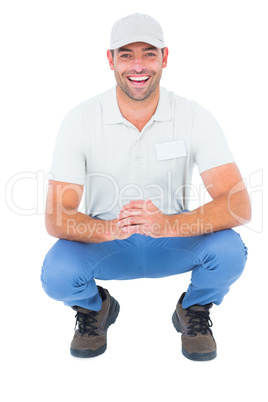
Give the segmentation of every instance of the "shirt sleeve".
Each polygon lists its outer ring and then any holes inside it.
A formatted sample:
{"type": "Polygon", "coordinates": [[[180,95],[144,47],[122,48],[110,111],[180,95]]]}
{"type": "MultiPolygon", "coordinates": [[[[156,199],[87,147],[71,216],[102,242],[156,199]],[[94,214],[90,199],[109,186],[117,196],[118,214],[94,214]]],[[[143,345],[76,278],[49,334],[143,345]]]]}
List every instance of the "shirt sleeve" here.
{"type": "Polygon", "coordinates": [[[197,164],[200,174],[209,169],[229,163],[234,162],[234,157],[230,151],[224,134],[220,126],[211,113],[201,106],[197,105],[194,115],[192,130],[192,149],[194,161],[197,164]]]}
{"type": "Polygon", "coordinates": [[[85,129],[83,125],[83,119],[78,109],[74,109],[66,115],[61,125],[57,136],[53,155],[51,168],[50,171],[52,175],[52,180],[85,185],[86,165],[86,152],[85,129]]]}

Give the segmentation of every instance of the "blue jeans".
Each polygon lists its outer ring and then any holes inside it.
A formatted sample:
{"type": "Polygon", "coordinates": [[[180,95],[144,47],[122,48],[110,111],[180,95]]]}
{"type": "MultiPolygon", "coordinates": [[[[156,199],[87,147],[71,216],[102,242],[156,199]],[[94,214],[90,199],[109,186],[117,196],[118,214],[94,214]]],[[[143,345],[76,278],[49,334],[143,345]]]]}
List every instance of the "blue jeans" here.
{"type": "Polygon", "coordinates": [[[160,278],[192,271],[191,282],[183,301],[183,307],[186,308],[194,304],[204,305],[211,302],[219,305],[232,284],[238,279],[242,272],[247,258],[247,250],[237,232],[228,229],[210,234],[191,237],[161,238],[153,238],[144,235],[134,234],[127,239],[100,243],[83,243],[64,240],[58,240],[46,255],[41,274],[42,285],[46,293],[52,298],[63,302],[68,306],[79,306],[96,311],[100,310],[102,302],[94,279],[107,280],[127,280],[141,278],[160,278]]]}

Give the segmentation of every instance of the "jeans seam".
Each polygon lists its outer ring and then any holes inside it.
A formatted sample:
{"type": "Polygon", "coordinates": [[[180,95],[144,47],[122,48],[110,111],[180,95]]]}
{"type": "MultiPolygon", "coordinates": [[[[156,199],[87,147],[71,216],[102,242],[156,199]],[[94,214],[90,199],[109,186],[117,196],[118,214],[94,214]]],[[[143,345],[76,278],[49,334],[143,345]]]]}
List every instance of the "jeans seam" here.
{"type": "Polygon", "coordinates": [[[96,276],[96,272],[95,270],[99,264],[103,262],[104,260],[113,256],[120,253],[125,251],[126,249],[130,247],[132,248],[138,246],[136,245],[131,244],[130,246],[129,244],[129,246],[118,251],[112,252],[108,255],[104,257],[95,264],[92,268],[92,269],[94,273],[94,278],[95,278],[101,274],[101,270],[99,271],[97,275],[96,276]]]}
{"type": "MultiPolygon", "coordinates": [[[[202,265],[202,263],[201,259],[198,255],[191,251],[183,249],[183,247],[177,248],[164,246],[160,246],[161,250],[162,249],[169,250],[182,250],[184,252],[189,254],[193,256],[196,261],[197,258],[196,265],[202,265]]],[[[151,247],[159,247],[159,246],[153,245],[148,246],[151,247]]]]}

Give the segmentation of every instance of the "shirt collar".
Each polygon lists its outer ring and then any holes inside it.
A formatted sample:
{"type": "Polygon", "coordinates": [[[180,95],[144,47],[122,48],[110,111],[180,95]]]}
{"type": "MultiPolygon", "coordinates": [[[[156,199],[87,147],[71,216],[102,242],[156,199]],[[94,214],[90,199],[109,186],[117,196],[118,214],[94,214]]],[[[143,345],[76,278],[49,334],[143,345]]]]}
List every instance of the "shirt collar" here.
{"type": "MultiPolygon", "coordinates": [[[[103,95],[103,118],[105,124],[116,124],[123,123],[125,120],[123,116],[120,111],[117,100],[116,93],[116,85],[113,88],[107,91],[103,95]]],[[[160,95],[158,105],[154,115],[152,116],[152,120],[157,121],[170,121],[172,117],[171,102],[167,90],[161,87],[160,90],[160,95]]]]}
{"type": "Polygon", "coordinates": [[[113,124],[122,123],[124,120],[124,118],[120,111],[117,101],[116,92],[116,86],[113,87],[113,88],[107,91],[103,94],[103,115],[104,123],[107,124],[113,124]]]}
{"type": "Polygon", "coordinates": [[[171,102],[167,90],[161,87],[160,88],[160,95],[158,105],[154,115],[153,114],[152,119],[155,121],[169,121],[172,119],[171,102]]]}

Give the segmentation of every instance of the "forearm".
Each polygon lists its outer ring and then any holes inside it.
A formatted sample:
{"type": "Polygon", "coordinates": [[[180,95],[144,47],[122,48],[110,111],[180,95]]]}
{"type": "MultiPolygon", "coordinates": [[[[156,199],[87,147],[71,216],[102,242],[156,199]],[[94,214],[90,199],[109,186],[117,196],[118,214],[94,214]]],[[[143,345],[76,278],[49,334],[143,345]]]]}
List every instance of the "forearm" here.
{"type": "Polygon", "coordinates": [[[154,205],[151,200],[134,200],[130,202],[122,207],[118,216],[118,226],[125,232],[130,234],[137,233],[153,237],[178,237],[197,236],[235,227],[246,224],[251,219],[251,209],[249,196],[240,173],[235,163],[232,163],[210,169],[202,173],[202,179],[213,200],[191,212],[187,212],[174,215],[167,215],[161,212],[159,208],[154,205]]]}
{"type": "Polygon", "coordinates": [[[74,211],[61,211],[56,215],[46,215],[46,228],[49,234],[57,238],[74,241],[88,243],[98,243],[113,240],[116,236],[116,232],[118,229],[115,221],[110,220],[104,221],[106,220],[95,219],[80,212],[74,211]]]}
{"type": "Polygon", "coordinates": [[[172,236],[178,236],[182,237],[195,236],[206,234],[243,225],[250,220],[250,204],[248,194],[246,190],[243,190],[231,195],[229,193],[225,194],[193,211],[171,216],[169,216],[167,223],[168,228],[167,233],[171,232],[172,236]]]}

